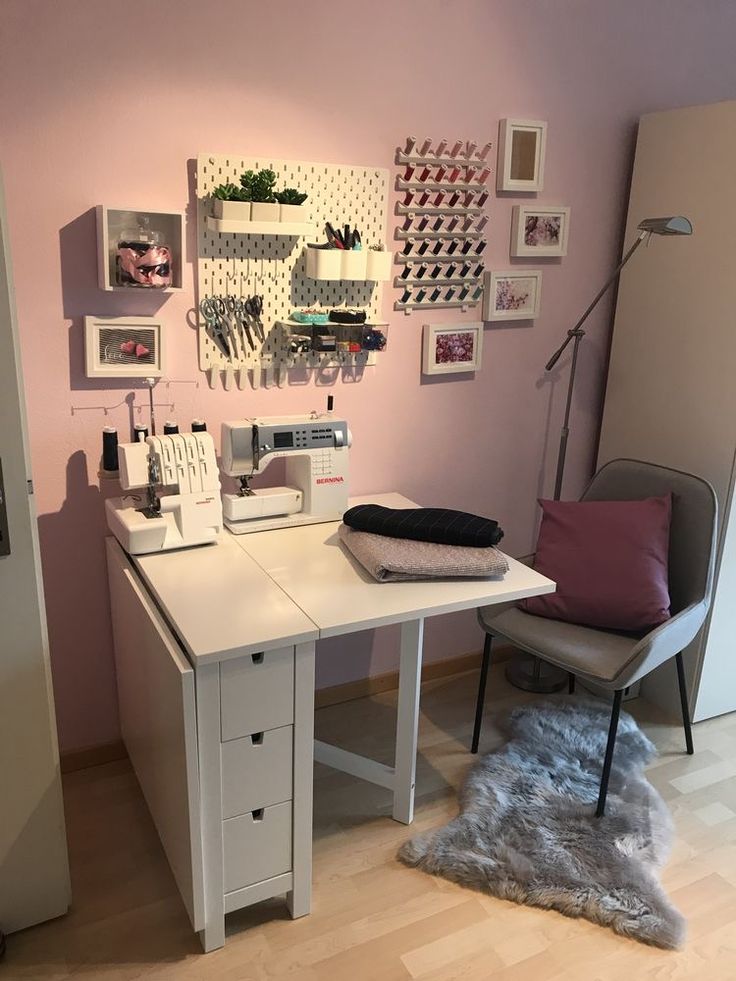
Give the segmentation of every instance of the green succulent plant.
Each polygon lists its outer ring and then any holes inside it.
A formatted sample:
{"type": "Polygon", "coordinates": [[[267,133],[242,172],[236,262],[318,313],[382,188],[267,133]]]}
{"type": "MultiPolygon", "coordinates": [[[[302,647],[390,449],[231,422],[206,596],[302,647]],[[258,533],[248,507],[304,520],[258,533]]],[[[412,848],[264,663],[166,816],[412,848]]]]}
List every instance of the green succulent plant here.
{"type": "Polygon", "coordinates": [[[243,173],[240,177],[241,186],[249,194],[248,201],[270,203],[275,202],[274,188],[277,180],[275,172],[269,169],[263,169],[256,172],[249,170],[243,173]]]}
{"type": "Polygon", "coordinates": [[[300,205],[304,203],[308,196],[306,193],[301,192],[294,188],[287,188],[281,191],[275,192],[275,198],[280,204],[291,205],[300,205]]]}
{"type": "Polygon", "coordinates": [[[248,190],[244,187],[239,187],[232,183],[227,183],[217,186],[212,193],[214,198],[225,201],[249,201],[248,190]]]}

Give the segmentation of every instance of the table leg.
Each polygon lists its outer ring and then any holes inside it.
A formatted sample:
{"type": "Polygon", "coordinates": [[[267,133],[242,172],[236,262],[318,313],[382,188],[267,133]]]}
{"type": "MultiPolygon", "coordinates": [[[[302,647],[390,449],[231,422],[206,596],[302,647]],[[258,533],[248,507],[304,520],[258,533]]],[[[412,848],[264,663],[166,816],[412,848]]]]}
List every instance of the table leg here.
{"type": "Polygon", "coordinates": [[[315,643],[296,644],[295,651],[294,721],[293,834],[293,887],[287,895],[287,903],[292,918],[304,916],[310,912],[311,903],[313,792],[313,779],[315,643]]]}
{"type": "Polygon", "coordinates": [[[418,619],[402,623],[401,628],[397,725],[396,733],[395,774],[393,808],[393,819],[409,825],[413,819],[421,672],[424,620],[418,619]]]}
{"type": "Polygon", "coordinates": [[[220,749],[220,690],[219,663],[199,667],[196,672],[198,750],[201,805],[201,824],[204,891],[204,928],[199,934],[204,950],[208,952],[223,946],[225,942],[225,930],[222,810],[222,795],[220,749]]]}

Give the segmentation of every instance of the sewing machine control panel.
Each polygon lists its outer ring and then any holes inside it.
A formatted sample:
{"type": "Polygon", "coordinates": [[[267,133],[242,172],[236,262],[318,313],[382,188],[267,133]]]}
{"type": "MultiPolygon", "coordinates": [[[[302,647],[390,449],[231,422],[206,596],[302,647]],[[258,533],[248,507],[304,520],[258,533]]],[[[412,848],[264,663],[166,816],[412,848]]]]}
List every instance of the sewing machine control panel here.
{"type": "MultiPolygon", "coordinates": [[[[320,426],[313,428],[272,431],[273,450],[294,449],[314,449],[322,447],[344,446],[342,428],[330,426],[320,426]]],[[[266,442],[261,445],[262,450],[267,451],[271,449],[270,445],[266,442]]]]}

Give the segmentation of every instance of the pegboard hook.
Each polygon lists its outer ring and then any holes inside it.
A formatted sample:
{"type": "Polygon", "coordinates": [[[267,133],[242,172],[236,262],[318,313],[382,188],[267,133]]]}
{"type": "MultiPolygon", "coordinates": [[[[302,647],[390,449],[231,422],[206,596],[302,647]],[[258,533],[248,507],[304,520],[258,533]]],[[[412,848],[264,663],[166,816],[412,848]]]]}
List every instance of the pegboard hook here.
{"type": "Polygon", "coordinates": [[[228,292],[227,285],[231,282],[235,282],[237,278],[237,261],[234,255],[232,260],[233,264],[233,270],[232,275],[226,271],[225,277],[226,279],[226,292],[228,292]]]}
{"type": "Polygon", "coordinates": [[[245,271],[240,273],[240,293],[241,297],[246,295],[249,291],[249,285],[251,273],[250,266],[250,256],[248,256],[244,259],[245,271]],[[245,282],[245,290],[243,287],[245,282]]]}

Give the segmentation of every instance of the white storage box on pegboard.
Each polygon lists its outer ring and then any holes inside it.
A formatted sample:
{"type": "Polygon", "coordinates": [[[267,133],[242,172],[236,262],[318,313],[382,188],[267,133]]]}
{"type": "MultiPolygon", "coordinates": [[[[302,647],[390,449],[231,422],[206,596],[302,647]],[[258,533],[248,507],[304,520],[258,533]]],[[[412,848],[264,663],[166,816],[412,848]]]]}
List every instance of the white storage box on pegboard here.
{"type": "Polygon", "coordinates": [[[385,250],[362,249],[357,250],[321,249],[306,247],[306,274],[310,279],[323,280],[388,281],[390,277],[393,253],[385,250]]]}
{"type": "Polygon", "coordinates": [[[339,281],[342,277],[342,251],[338,249],[323,249],[306,247],[306,274],[310,279],[339,281]]]}
{"type": "Polygon", "coordinates": [[[367,265],[366,278],[369,280],[379,282],[390,280],[393,255],[393,251],[369,249],[367,253],[367,265]]]}
{"type": "Polygon", "coordinates": [[[367,253],[364,249],[356,250],[347,249],[340,252],[341,258],[341,279],[346,280],[367,280],[367,253]]]}
{"type": "Polygon", "coordinates": [[[251,202],[244,201],[213,199],[213,217],[219,219],[241,221],[247,222],[251,220],[251,202]]]}

